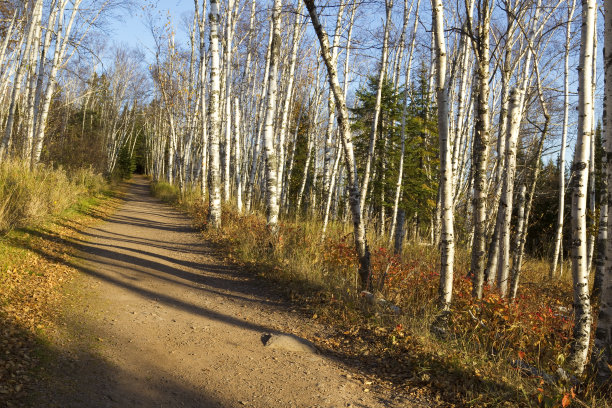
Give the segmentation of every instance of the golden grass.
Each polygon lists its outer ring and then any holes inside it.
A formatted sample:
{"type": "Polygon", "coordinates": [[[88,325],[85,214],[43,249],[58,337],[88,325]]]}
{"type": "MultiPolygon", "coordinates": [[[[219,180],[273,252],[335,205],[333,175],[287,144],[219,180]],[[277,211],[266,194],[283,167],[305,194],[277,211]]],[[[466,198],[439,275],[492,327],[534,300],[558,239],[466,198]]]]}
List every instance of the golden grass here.
{"type": "Polygon", "coordinates": [[[57,215],[75,203],[81,198],[102,192],[106,187],[106,183],[102,176],[96,174],[90,169],[81,169],[68,174],[62,169],[55,169],[41,165],[32,170],[25,163],[18,161],[7,161],[0,164],[0,233],[5,233],[15,228],[33,225],[45,219],[50,215],[57,215]]]}

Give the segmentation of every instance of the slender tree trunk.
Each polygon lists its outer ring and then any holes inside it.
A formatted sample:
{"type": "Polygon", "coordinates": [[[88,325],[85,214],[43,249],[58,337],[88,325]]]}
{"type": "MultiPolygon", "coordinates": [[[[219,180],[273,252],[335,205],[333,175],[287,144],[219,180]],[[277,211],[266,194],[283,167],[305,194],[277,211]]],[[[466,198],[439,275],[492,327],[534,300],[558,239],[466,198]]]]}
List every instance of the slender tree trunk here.
{"type": "Polygon", "coordinates": [[[482,298],[486,255],[485,249],[486,245],[486,226],[487,222],[486,205],[487,192],[486,183],[489,149],[490,124],[489,99],[489,49],[490,7],[489,0],[481,0],[477,8],[479,19],[477,31],[477,41],[473,41],[475,54],[477,55],[477,65],[476,72],[478,93],[477,98],[477,109],[478,113],[472,150],[473,194],[473,217],[474,231],[470,272],[472,279],[472,295],[478,299],[482,298]]]}
{"type": "Polygon", "coordinates": [[[606,252],[606,248],[608,237],[608,184],[607,175],[608,171],[607,166],[607,141],[604,147],[604,153],[601,165],[602,183],[602,188],[600,192],[600,210],[599,225],[597,241],[597,256],[595,260],[595,273],[591,297],[593,300],[592,304],[597,304],[596,300],[600,298],[603,281],[605,274],[606,252]]]}
{"type": "Polygon", "coordinates": [[[297,7],[293,28],[292,45],[289,63],[289,68],[285,93],[285,99],[282,108],[282,113],[279,131],[279,155],[280,159],[278,164],[277,187],[278,192],[282,197],[283,184],[285,168],[285,142],[288,129],[289,115],[292,105],[295,71],[297,60],[298,45],[300,44],[302,30],[300,26],[302,7],[301,1],[297,7]]]}
{"type": "Polygon", "coordinates": [[[498,265],[497,282],[500,293],[503,298],[507,295],[509,270],[510,268],[510,227],[513,204],[513,196],[516,167],[516,154],[517,144],[521,121],[521,92],[515,88],[510,95],[510,108],[508,114],[508,121],[509,125],[508,134],[506,141],[507,145],[505,149],[506,157],[506,170],[504,175],[503,190],[500,205],[500,210],[502,213],[502,225],[500,229],[500,257],[498,265]]]}
{"type": "MultiPolygon", "coordinates": [[[[414,22],[408,56],[408,60],[406,68],[404,98],[402,111],[401,134],[401,152],[399,168],[398,181],[396,184],[395,196],[393,210],[392,222],[390,230],[390,240],[394,240],[394,246],[397,253],[401,252],[402,238],[397,236],[396,231],[397,219],[401,194],[403,177],[403,167],[405,152],[406,122],[408,88],[411,77],[411,67],[415,43],[419,9],[420,5],[420,0],[417,0],[414,22]],[[397,245],[399,242],[399,250],[397,245]]],[[[401,232],[403,235],[403,226],[401,232]]]]}
{"type": "Polygon", "coordinates": [[[200,99],[200,115],[201,119],[200,126],[200,139],[202,144],[201,167],[201,194],[203,200],[206,194],[207,174],[207,169],[206,165],[208,153],[208,144],[207,113],[207,107],[206,88],[205,84],[206,78],[206,60],[205,37],[205,31],[206,23],[205,19],[207,2],[203,0],[201,16],[199,10],[199,0],[194,0],[196,16],[196,21],[198,21],[199,35],[199,90],[198,94],[200,99]]]}
{"type": "Polygon", "coordinates": [[[272,41],[270,45],[270,66],[268,84],[267,107],[266,111],[264,135],[264,146],[266,154],[266,204],[267,226],[275,234],[278,229],[279,202],[278,193],[278,185],[277,181],[278,173],[278,162],[277,153],[274,144],[274,124],[277,99],[277,80],[279,61],[279,55],[281,42],[280,27],[281,0],[275,0],[272,13],[272,41]]]}
{"type": "Polygon", "coordinates": [[[566,25],[565,51],[564,62],[564,107],[562,131],[561,145],[559,163],[559,193],[558,198],[559,206],[557,214],[557,218],[554,241],[554,250],[550,272],[550,278],[554,276],[557,266],[559,258],[562,257],[561,246],[564,220],[565,198],[565,152],[567,141],[567,134],[570,102],[569,97],[569,55],[571,47],[571,23],[575,8],[575,0],[568,0],[568,17],[566,25]]]}
{"type": "Polygon", "coordinates": [[[588,167],[590,144],[590,139],[592,135],[592,111],[590,107],[592,100],[592,83],[593,41],[595,33],[595,26],[596,0],[582,0],[582,21],[581,48],[579,64],[578,132],[573,164],[572,213],[572,244],[571,251],[574,288],[574,305],[575,317],[572,350],[569,358],[569,362],[576,372],[581,373],[586,363],[590,337],[591,321],[590,299],[588,285],[586,225],[586,198],[588,178],[588,167]]]}
{"type": "Polygon", "coordinates": [[[234,100],[234,135],[235,157],[235,169],[236,191],[236,201],[237,209],[238,213],[242,213],[242,209],[243,205],[242,200],[242,182],[241,161],[240,127],[241,113],[239,105],[239,99],[236,97],[234,100]]]}
{"type": "Polygon", "coordinates": [[[209,211],[208,220],[211,227],[218,228],[221,226],[221,189],[219,139],[220,139],[220,118],[219,111],[220,103],[219,99],[220,95],[219,29],[219,10],[217,0],[210,0],[210,13],[209,17],[210,31],[209,39],[210,43],[211,62],[210,73],[210,83],[208,119],[209,151],[209,211]]]}
{"type": "MultiPolygon", "coordinates": [[[[526,223],[525,211],[526,199],[526,185],[523,184],[519,192],[518,215],[518,221],[514,244],[515,248],[520,248],[524,246],[526,223]]],[[[520,269],[522,258],[519,250],[516,250],[514,255],[512,273],[512,278],[510,291],[511,293],[510,298],[515,300],[517,293],[520,275],[520,269]]]]}
{"type": "Polygon", "coordinates": [[[4,160],[10,143],[13,129],[17,104],[17,100],[21,91],[21,86],[27,67],[26,61],[31,50],[35,30],[42,17],[42,12],[43,0],[36,0],[32,5],[32,16],[29,22],[27,35],[24,47],[21,53],[21,59],[17,66],[8,112],[8,116],[6,121],[5,132],[4,136],[0,144],[0,161],[4,160]]]}
{"type": "Polygon", "coordinates": [[[328,37],[319,20],[315,5],[313,0],[303,0],[309,12],[314,30],[319,40],[322,56],[327,68],[329,84],[334,96],[338,113],[338,126],[343,146],[350,193],[350,205],[353,218],[354,236],[356,251],[359,258],[359,275],[361,287],[368,290],[371,285],[370,272],[370,253],[365,234],[365,228],[361,214],[360,201],[360,190],[358,177],[356,172],[355,161],[348,111],[343,93],[339,83],[336,66],[332,64],[330,48],[328,37]]]}
{"type": "Polygon", "coordinates": [[[385,79],[388,56],[388,45],[392,12],[393,0],[385,0],[386,20],[384,28],[382,51],[379,75],[378,77],[376,98],[375,102],[371,132],[363,179],[360,201],[360,207],[363,212],[368,191],[372,162],[374,157],[374,153],[376,142],[376,137],[378,130],[378,123],[380,119],[381,110],[382,92],[383,84],[385,79]]]}
{"type": "Polygon", "coordinates": [[[39,163],[43,145],[45,134],[47,119],[57,79],[58,71],[70,57],[65,57],[67,45],[70,43],[75,46],[74,42],[70,40],[70,34],[82,0],[75,0],[73,4],[68,24],[64,27],[63,20],[64,8],[66,8],[67,1],[60,4],[59,18],[56,36],[54,56],[48,77],[46,89],[42,100],[38,118],[36,120],[36,134],[35,134],[31,165],[33,166],[39,163]]]}
{"type": "MultiPolygon", "coordinates": [[[[609,384],[612,377],[612,240],[607,240],[606,247],[605,267],[601,275],[601,287],[599,311],[592,357],[592,361],[596,371],[596,378],[600,384],[609,384]]],[[[607,193],[607,211],[612,210],[612,162],[612,128],[608,111],[612,97],[612,0],[604,0],[604,23],[605,27],[604,36],[604,56],[605,78],[603,122],[606,145],[606,154],[604,159],[606,163],[607,193]]],[[[612,217],[608,212],[607,221],[607,229],[612,232],[612,217]]]]}
{"type": "MultiPolygon", "coordinates": [[[[262,97],[259,102],[257,121],[258,122],[256,134],[253,136],[254,142],[253,152],[249,177],[246,190],[246,210],[250,212],[252,203],[252,198],[255,186],[255,181],[259,160],[260,143],[261,143],[263,125],[266,120],[261,120],[266,104],[266,100],[262,97]]],[[[270,55],[273,36],[271,34],[268,39],[268,44],[266,58],[266,65],[264,73],[264,81],[262,89],[262,94],[264,91],[267,95],[270,64],[270,55]]],[[[272,22],[269,29],[272,31],[272,22]]]]}
{"type": "Polygon", "coordinates": [[[440,249],[441,253],[441,263],[439,293],[439,302],[443,312],[450,312],[450,306],[452,295],[454,259],[454,233],[453,194],[452,190],[453,184],[451,140],[449,136],[448,115],[448,90],[446,82],[446,47],[444,33],[444,12],[442,0],[432,0],[433,18],[433,29],[436,47],[436,88],[438,111],[438,127],[440,150],[440,183],[441,233],[440,249]]]}
{"type": "MultiPolygon", "coordinates": [[[[593,230],[598,222],[596,219],[596,194],[595,171],[595,119],[595,102],[597,63],[596,64],[598,47],[597,44],[597,32],[595,31],[593,42],[593,55],[591,85],[592,89],[591,96],[591,102],[590,106],[592,119],[591,124],[591,141],[589,167],[589,200],[589,210],[587,218],[591,231],[587,230],[587,270],[590,274],[592,267],[595,244],[595,234],[593,230]]],[[[597,11],[595,14],[593,25],[597,28],[597,11]]]]}

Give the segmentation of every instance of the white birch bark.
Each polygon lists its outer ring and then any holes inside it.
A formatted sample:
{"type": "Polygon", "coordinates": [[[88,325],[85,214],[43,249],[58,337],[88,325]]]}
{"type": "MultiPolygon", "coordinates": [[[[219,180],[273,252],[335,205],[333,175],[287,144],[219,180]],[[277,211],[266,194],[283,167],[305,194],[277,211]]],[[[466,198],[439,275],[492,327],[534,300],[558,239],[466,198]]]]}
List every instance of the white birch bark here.
{"type": "Polygon", "coordinates": [[[278,192],[278,160],[277,153],[274,143],[274,129],[275,113],[277,106],[277,81],[279,62],[279,56],[281,43],[280,24],[281,0],[275,0],[272,12],[272,26],[269,59],[270,57],[270,66],[268,82],[267,102],[264,135],[263,139],[266,156],[265,158],[266,176],[266,207],[267,225],[270,231],[275,234],[278,229],[279,201],[278,192]]]}
{"type": "Polygon", "coordinates": [[[231,108],[232,104],[231,87],[232,80],[231,79],[232,71],[231,66],[234,29],[233,15],[235,4],[235,0],[227,0],[227,9],[225,15],[225,43],[223,48],[224,54],[224,59],[225,97],[223,103],[225,110],[225,132],[224,149],[223,172],[223,199],[227,202],[230,198],[230,189],[231,181],[230,177],[231,157],[231,135],[232,123],[231,108]]]}
{"type": "Polygon", "coordinates": [[[502,211],[502,224],[500,230],[500,257],[498,265],[499,270],[497,274],[498,280],[497,284],[502,298],[507,295],[510,264],[510,226],[513,204],[513,196],[516,167],[516,156],[517,144],[521,121],[521,91],[515,88],[510,93],[508,116],[509,127],[506,142],[505,155],[506,169],[504,173],[503,188],[499,211],[502,211]]]}
{"type": "MultiPolygon", "coordinates": [[[[65,65],[69,57],[66,57],[66,52],[69,42],[73,47],[77,45],[72,41],[70,37],[73,25],[81,4],[83,0],[76,0],[73,2],[69,20],[67,25],[63,27],[63,20],[64,10],[67,4],[67,0],[63,0],[59,5],[60,9],[56,36],[55,41],[55,49],[53,59],[48,77],[47,84],[41,104],[39,115],[36,121],[37,126],[32,155],[32,166],[39,163],[43,144],[45,136],[46,124],[50,106],[57,81],[57,76],[59,69],[65,65]]],[[[89,23],[93,24],[93,20],[89,23]]]]}
{"type": "Polygon", "coordinates": [[[200,187],[202,199],[206,196],[207,172],[208,141],[207,114],[206,81],[206,59],[205,38],[207,1],[203,0],[201,15],[200,13],[199,0],[194,0],[195,13],[198,24],[199,36],[199,84],[198,94],[200,101],[200,141],[202,145],[202,150],[200,159],[201,175],[201,180],[200,187]]]}
{"type": "Polygon", "coordinates": [[[582,20],[581,47],[579,65],[578,132],[574,156],[573,170],[572,207],[572,245],[571,249],[572,271],[574,286],[574,311],[575,315],[572,350],[568,361],[576,372],[581,373],[585,367],[589,345],[591,325],[592,321],[588,286],[587,253],[586,218],[586,198],[588,178],[588,167],[590,144],[592,133],[592,82],[593,43],[595,32],[595,26],[596,0],[582,0],[582,20]]]}
{"type": "Polygon", "coordinates": [[[368,191],[372,162],[373,161],[379,122],[381,111],[382,91],[383,85],[386,75],[388,56],[388,46],[390,29],[393,3],[393,0],[385,0],[385,6],[386,18],[384,27],[383,40],[381,55],[380,69],[378,77],[376,97],[373,115],[372,125],[367,156],[365,166],[361,193],[360,202],[360,207],[363,212],[368,191]]]}
{"type": "MultiPolygon", "coordinates": [[[[601,165],[602,183],[602,188],[600,192],[600,212],[598,233],[597,240],[597,255],[595,261],[595,271],[593,285],[591,293],[592,302],[594,305],[598,304],[598,299],[600,298],[603,281],[605,275],[606,261],[606,248],[608,237],[608,184],[607,175],[608,171],[607,166],[607,141],[604,140],[604,152],[601,165]]],[[[604,118],[604,133],[605,129],[605,116],[604,118]]]]}
{"type": "MultiPolygon", "coordinates": [[[[514,244],[515,248],[520,248],[524,246],[524,241],[526,225],[525,205],[526,201],[526,185],[523,184],[519,192],[518,215],[517,231],[515,235],[515,242],[514,244]]],[[[515,253],[512,272],[511,293],[510,298],[515,299],[517,293],[520,274],[521,258],[518,249],[515,253]]]]}
{"type": "MultiPolygon", "coordinates": [[[[251,207],[257,169],[259,161],[260,149],[260,142],[261,144],[263,125],[265,121],[260,119],[264,117],[264,114],[266,105],[265,102],[265,98],[261,97],[259,101],[257,120],[257,127],[256,134],[252,136],[254,145],[248,182],[246,188],[246,197],[245,201],[246,211],[250,211],[251,207]]],[[[264,81],[262,89],[262,95],[268,93],[269,80],[270,58],[271,46],[273,37],[269,34],[266,58],[266,64],[264,74],[264,81]]],[[[270,33],[272,33],[272,21],[270,24],[270,33]]]]}
{"type": "MultiPolygon", "coordinates": [[[[595,32],[593,43],[593,54],[591,86],[592,86],[591,98],[592,98],[590,106],[591,112],[593,119],[591,123],[592,128],[591,133],[591,141],[589,165],[589,185],[588,189],[589,193],[588,202],[589,208],[587,218],[587,224],[589,228],[587,230],[587,271],[591,272],[595,243],[595,235],[592,230],[597,225],[596,214],[596,206],[595,159],[595,107],[595,95],[597,87],[596,79],[597,67],[597,53],[598,47],[597,32],[595,32]]],[[[597,12],[595,16],[594,26],[597,27],[597,12]]]]}
{"type": "Polygon", "coordinates": [[[240,170],[241,156],[240,127],[241,113],[239,103],[239,99],[236,97],[234,100],[234,135],[235,157],[235,170],[236,192],[236,204],[238,213],[242,213],[242,209],[243,205],[242,200],[242,175],[240,170]]]}
{"type": "MultiPolygon", "coordinates": [[[[612,240],[607,240],[605,266],[601,278],[601,287],[599,311],[592,356],[593,365],[596,370],[596,377],[599,383],[604,384],[609,383],[612,378],[612,240]]],[[[604,0],[604,59],[605,76],[604,103],[603,122],[607,153],[604,159],[606,163],[607,190],[608,231],[612,231],[612,217],[609,212],[612,208],[612,160],[612,128],[609,115],[609,109],[612,98],[612,0],[604,0]]]]}
{"type": "MultiPolygon", "coordinates": [[[[490,128],[489,95],[489,47],[490,41],[489,37],[491,10],[489,0],[481,0],[477,8],[479,19],[475,41],[471,41],[477,58],[476,74],[478,94],[477,99],[477,119],[472,149],[473,183],[473,217],[474,231],[470,272],[473,284],[472,291],[473,296],[480,299],[482,297],[486,254],[485,249],[486,244],[485,233],[487,220],[486,207],[486,176],[488,164],[490,128]]],[[[468,16],[469,31],[474,33],[471,17],[468,16]]]]}
{"type": "Polygon", "coordinates": [[[565,34],[564,77],[564,85],[563,89],[564,97],[563,107],[564,105],[561,143],[559,162],[559,188],[558,201],[559,205],[555,230],[554,249],[550,273],[550,277],[554,277],[559,259],[562,255],[561,249],[562,235],[564,222],[565,196],[565,152],[567,141],[567,133],[569,125],[568,121],[569,117],[570,96],[569,87],[569,57],[571,45],[571,23],[575,9],[575,4],[576,0],[568,0],[568,11],[565,34]]]}
{"type": "Polygon", "coordinates": [[[282,195],[285,166],[284,152],[285,142],[287,132],[289,115],[291,108],[291,104],[293,97],[293,90],[294,86],[298,47],[301,39],[302,31],[300,25],[302,6],[300,1],[297,7],[293,28],[292,45],[289,62],[289,67],[286,86],[284,103],[282,107],[282,112],[281,121],[279,129],[279,155],[280,159],[278,164],[277,183],[277,191],[282,195]]]}
{"type": "Polygon", "coordinates": [[[5,133],[0,145],[0,161],[4,161],[11,138],[14,125],[17,100],[20,95],[23,78],[26,73],[27,66],[26,62],[29,53],[32,47],[33,36],[37,25],[41,18],[43,2],[42,0],[37,0],[32,2],[32,16],[28,25],[28,32],[22,52],[21,63],[18,64],[13,85],[5,128],[5,133]]]}
{"type": "MultiPolygon", "coordinates": [[[[333,147],[333,130],[335,118],[335,107],[333,94],[330,89],[328,96],[328,121],[325,136],[323,166],[323,172],[322,176],[323,180],[323,194],[326,198],[331,192],[329,187],[330,181],[330,176],[333,157],[332,151],[333,147]]],[[[331,51],[332,65],[337,66],[338,51],[342,29],[342,22],[346,3],[340,2],[337,13],[335,29],[331,51]]]]}
{"type": "Polygon", "coordinates": [[[208,222],[214,228],[219,228],[221,225],[221,202],[220,157],[219,147],[220,131],[219,104],[220,90],[219,33],[219,10],[217,0],[210,0],[210,13],[209,18],[210,32],[209,36],[211,57],[210,78],[209,107],[208,114],[209,156],[209,209],[208,222]]]}
{"type": "Polygon", "coordinates": [[[441,262],[439,292],[439,304],[444,312],[450,312],[450,305],[452,297],[454,258],[454,233],[453,194],[452,190],[453,184],[451,148],[451,140],[449,135],[448,112],[449,108],[448,91],[446,79],[447,60],[444,32],[444,12],[442,0],[432,0],[433,18],[433,31],[436,47],[436,93],[438,109],[438,127],[440,150],[440,187],[441,231],[440,242],[441,262]]]}
{"type": "Polygon", "coordinates": [[[405,92],[402,110],[401,129],[401,149],[398,179],[396,185],[392,218],[389,239],[390,241],[394,239],[394,247],[398,253],[401,250],[403,235],[403,225],[400,232],[402,236],[397,236],[396,232],[397,220],[399,209],[399,204],[401,195],[403,175],[403,167],[405,152],[406,123],[408,88],[411,78],[411,67],[416,37],[420,0],[417,0],[414,22],[412,29],[411,38],[408,54],[408,61],[406,66],[405,81],[405,92]]]}
{"type": "Polygon", "coordinates": [[[321,53],[327,69],[329,84],[335,100],[338,113],[338,127],[343,146],[350,194],[350,205],[353,219],[354,237],[356,251],[359,258],[359,276],[361,288],[369,289],[371,285],[370,254],[365,234],[365,229],[360,206],[360,190],[358,177],[356,171],[354,153],[347,106],[338,78],[336,66],[332,64],[329,40],[327,35],[319,20],[315,5],[313,0],[304,0],[310,16],[313,27],[320,43],[321,53]]]}

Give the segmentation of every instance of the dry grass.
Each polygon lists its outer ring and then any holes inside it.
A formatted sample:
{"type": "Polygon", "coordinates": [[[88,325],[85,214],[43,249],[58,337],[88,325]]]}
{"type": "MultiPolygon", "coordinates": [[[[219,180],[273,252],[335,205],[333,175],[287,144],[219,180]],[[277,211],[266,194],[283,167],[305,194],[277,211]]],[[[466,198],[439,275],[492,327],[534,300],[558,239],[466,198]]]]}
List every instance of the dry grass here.
{"type": "MultiPolygon", "coordinates": [[[[67,246],[65,240],[75,237],[79,232],[108,215],[120,200],[109,199],[110,194],[98,195],[105,184],[102,179],[87,171],[77,172],[69,178],[57,171],[41,170],[35,174],[21,173],[21,180],[18,172],[19,168],[3,165],[1,182],[12,181],[13,197],[24,199],[38,193],[38,203],[50,200],[63,199],[62,204],[57,203],[29,215],[13,218],[13,226],[24,227],[27,222],[36,221],[36,226],[31,225],[7,232],[0,237],[0,343],[2,352],[0,356],[0,407],[32,406],[29,397],[43,374],[41,368],[46,360],[53,358],[57,350],[48,348],[48,336],[55,330],[64,297],[62,289],[78,272],[66,262],[73,256],[74,248],[67,246]],[[37,188],[33,184],[37,182],[43,184],[37,188]],[[77,200],[70,205],[69,198],[77,200]],[[60,212],[59,216],[49,216],[60,212]]],[[[2,192],[11,191],[4,184],[2,192]]]]}
{"type": "Polygon", "coordinates": [[[97,194],[103,191],[106,187],[106,183],[102,177],[96,174],[90,169],[81,169],[69,174],[61,169],[54,169],[42,165],[32,170],[22,162],[16,161],[8,161],[0,164],[0,233],[5,233],[15,228],[34,225],[52,215],[57,215],[75,203],[81,198],[97,194]]]}

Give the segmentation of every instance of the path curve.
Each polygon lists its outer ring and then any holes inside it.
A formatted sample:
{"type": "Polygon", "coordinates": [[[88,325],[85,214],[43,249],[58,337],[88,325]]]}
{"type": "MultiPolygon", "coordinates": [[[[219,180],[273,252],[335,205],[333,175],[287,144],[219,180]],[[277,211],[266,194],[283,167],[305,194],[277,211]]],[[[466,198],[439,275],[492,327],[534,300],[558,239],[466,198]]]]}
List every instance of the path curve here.
{"type": "Polygon", "coordinates": [[[330,407],[386,407],[396,405],[367,391],[368,387],[352,378],[344,367],[320,354],[293,352],[264,347],[261,338],[266,333],[288,332],[311,323],[302,321],[287,303],[276,297],[267,285],[220,262],[193,228],[187,217],[149,195],[148,181],[136,177],[130,184],[124,203],[105,223],[81,233],[82,239],[73,242],[81,254],[75,265],[83,272],[72,290],[72,304],[65,318],[66,330],[72,331],[73,340],[65,342],[53,378],[54,386],[41,396],[46,406],[69,407],[330,407]]]}

